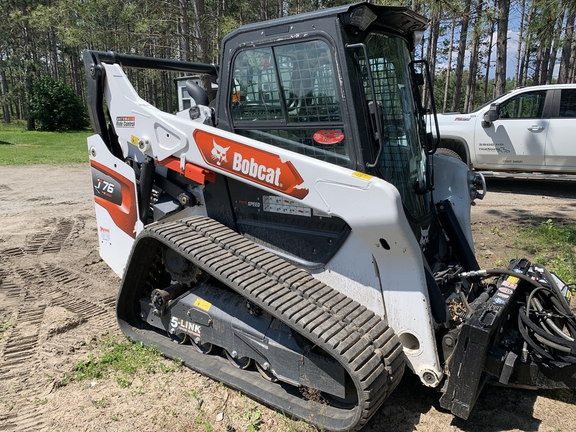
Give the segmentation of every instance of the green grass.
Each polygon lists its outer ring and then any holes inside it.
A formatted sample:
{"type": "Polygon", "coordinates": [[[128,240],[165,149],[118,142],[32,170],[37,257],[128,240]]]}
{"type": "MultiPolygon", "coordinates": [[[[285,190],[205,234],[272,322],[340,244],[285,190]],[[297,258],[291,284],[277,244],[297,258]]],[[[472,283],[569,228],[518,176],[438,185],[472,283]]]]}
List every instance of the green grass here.
{"type": "Polygon", "coordinates": [[[530,224],[521,230],[517,246],[534,255],[534,261],[546,266],[551,271],[555,273],[567,284],[576,284],[576,225],[564,225],[549,219],[539,224],[530,224]]]}
{"type": "Polygon", "coordinates": [[[248,430],[250,432],[255,432],[259,431],[262,423],[262,412],[258,408],[254,407],[244,411],[244,417],[249,421],[248,430]]]}
{"type": "Polygon", "coordinates": [[[8,125],[0,122],[0,166],[9,165],[52,164],[61,164],[80,163],[88,161],[87,137],[94,133],[90,131],[54,132],[26,131],[25,126],[21,121],[8,125]]]}
{"type": "Polygon", "coordinates": [[[1,325],[0,328],[0,339],[2,339],[4,333],[6,332],[15,325],[16,322],[13,320],[9,320],[1,325]]]}
{"type": "Polygon", "coordinates": [[[80,381],[92,379],[106,379],[112,374],[119,386],[125,388],[131,386],[133,380],[137,373],[146,373],[150,374],[161,373],[170,373],[182,366],[175,362],[164,361],[161,352],[157,349],[145,347],[142,343],[135,343],[122,339],[109,337],[96,340],[95,347],[98,351],[97,355],[91,354],[88,360],[78,362],[74,367],[72,372],[66,375],[63,385],[73,381],[80,381]]]}

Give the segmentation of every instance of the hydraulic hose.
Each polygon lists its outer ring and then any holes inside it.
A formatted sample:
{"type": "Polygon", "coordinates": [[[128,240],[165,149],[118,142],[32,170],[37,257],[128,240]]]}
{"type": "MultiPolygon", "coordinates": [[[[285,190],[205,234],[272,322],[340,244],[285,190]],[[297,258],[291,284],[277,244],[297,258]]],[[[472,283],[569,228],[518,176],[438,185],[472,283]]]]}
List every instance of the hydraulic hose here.
{"type": "Polygon", "coordinates": [[[552,342],[566,346],[572,349],[575,354],[576,352],[576,344],[572,341],[568,341],[560,337],[551,334],[543,330],[534,323],[525,312],[525,308],[521,306],[519,313],[520,318],[525,325],[536,334],[552,342]]]}
{"type": "Polygon", "coordinates": [[[464,272],[458,275],[460,278],[464,278],[479,277],[483,278],[491,276],[495,276],[504,274],[516,277],[525,281],[537,287],[543,287],[538,282],[523,274],[514,272],[513,270],[495,268],[493,269],[485,269],[474,271],[464,272]]]}
{"type": "MultiPolygon", "coordinates": [[[[573,338],[565,333],[555,324],[553,320],[548,317],[544,317],[544,321],[546,321],[546,324],[559,336],[569,341],[574,342],[574,338],[573,338]]],[[[533,299],[533,302],[538,312],[543,313],[544,309],[538,299],[533,299]]]]}
{"type": "Polygon", "coordinates": [[[538,266],[537,272],[543,276],[545,281],[541,282],[526,275],[512,270],[494,268],[460,273],[459,278],[483,278],[506,275],[515,277],[531,285],[526,300],[526,305],[521,306],[518,311],[518,329],[525,342],[533,349],[535,354],[544,359],[554,361],[560,360],[565,362],[576,363],[576,319],[554,278],[550,272],[542,266],[538,266]],[[533,313],[539,316],[539,322],[535,322],[529,317],[533,313]],[[558,324],[562,323],[570,334],[566,334],[558,324]],[[552,318],[558,318],[564,321],[559,323],[552,318]]]}

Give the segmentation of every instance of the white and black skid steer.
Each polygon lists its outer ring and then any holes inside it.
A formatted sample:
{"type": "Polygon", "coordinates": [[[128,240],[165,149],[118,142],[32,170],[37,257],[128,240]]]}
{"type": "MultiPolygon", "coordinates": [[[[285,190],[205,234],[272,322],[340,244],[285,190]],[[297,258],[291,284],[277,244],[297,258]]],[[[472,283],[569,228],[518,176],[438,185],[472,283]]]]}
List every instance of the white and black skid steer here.
{"type": "Polygon", "coordinates": [[[547,270],[520,258],[502,270],[480,270],[474,255],[470,222],[470,202],[486,193],[481,177],[458,161],[434,154],[434,143],[427,136],[419,87],[428,76],[425,61],[413,61],[412,52],[428,22],[408,9],[360,3],[244,26],[224,38],[220,66],[92,51],[83,54],[88,77],[89,109],[95,134],[88,139],[101,257],[123,278],[116,305],[120,327],[129,338],[160,348],[163,353],[272,407],[330,430],[360,430],[399,383],[406,365],[427,385],[441,389],[440,404],[458,417],[467,418],[483,385],[490,380],[505,385],[540,388],[574,387],[576,383],[576,325],[567,301],[565,285],[547,270]],[[174,114],[160,111],[139,96],[126,75],[126,67],[208,75],[218,85],[214,101],[191,79],[182,90],[192,106],[174,114]]]}

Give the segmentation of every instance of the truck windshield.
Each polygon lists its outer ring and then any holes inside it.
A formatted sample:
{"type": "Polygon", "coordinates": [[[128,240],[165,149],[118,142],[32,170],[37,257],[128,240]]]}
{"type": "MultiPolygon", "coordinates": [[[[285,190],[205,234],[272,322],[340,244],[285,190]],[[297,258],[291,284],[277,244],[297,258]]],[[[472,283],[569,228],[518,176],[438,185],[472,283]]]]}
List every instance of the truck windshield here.
{"type": "MultiPolygon", "coordinates": [[[[426,189],[426,155],[422,144],[424,138],[420,110],[416,99],[411,67],[411,57],[406,41],[400,38],[379,32],[371,32],[364,41],[367,48],[371,73],[373,78],[377,103],[381,106],[384,144],[383,151],[377,166],[383,178],[396,186],[399,191],[406,210],[416,220],[430,212],[430,198],[415,192],[426,189]]],[[[367,74],[365,59],[361,59],[365,94],[368,101],[372,101],[372,94],[367,74]]]]}

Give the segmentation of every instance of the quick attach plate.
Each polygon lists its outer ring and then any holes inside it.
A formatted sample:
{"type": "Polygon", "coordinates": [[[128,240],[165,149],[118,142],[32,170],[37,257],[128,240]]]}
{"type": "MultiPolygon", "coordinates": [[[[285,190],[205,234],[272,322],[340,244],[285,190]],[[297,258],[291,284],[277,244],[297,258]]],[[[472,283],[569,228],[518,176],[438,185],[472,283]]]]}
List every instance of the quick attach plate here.
{"type": "MultiPolygon", "coordinates": [[[[441,407],[447,409],[460,418],[467,419],[484,385],[490,374],[487,372],[486,363],[489,348],[497,343],[501,329],[518,294],[519,278],[512,276],[506,276],[499,286],[496,293],[490,298],[484,306],[475,311],[474,315],[464,324],[460,333],[455,350],[449,364],[449,376],[445,385],[445,391],[440,400],[441,407]]],[[[508,358],[508,353],[504,352],[500,362],[503,366],[501,373],[510,375],[510,367],[506,368],[504,364],[515,359],[508,358]]]]}

